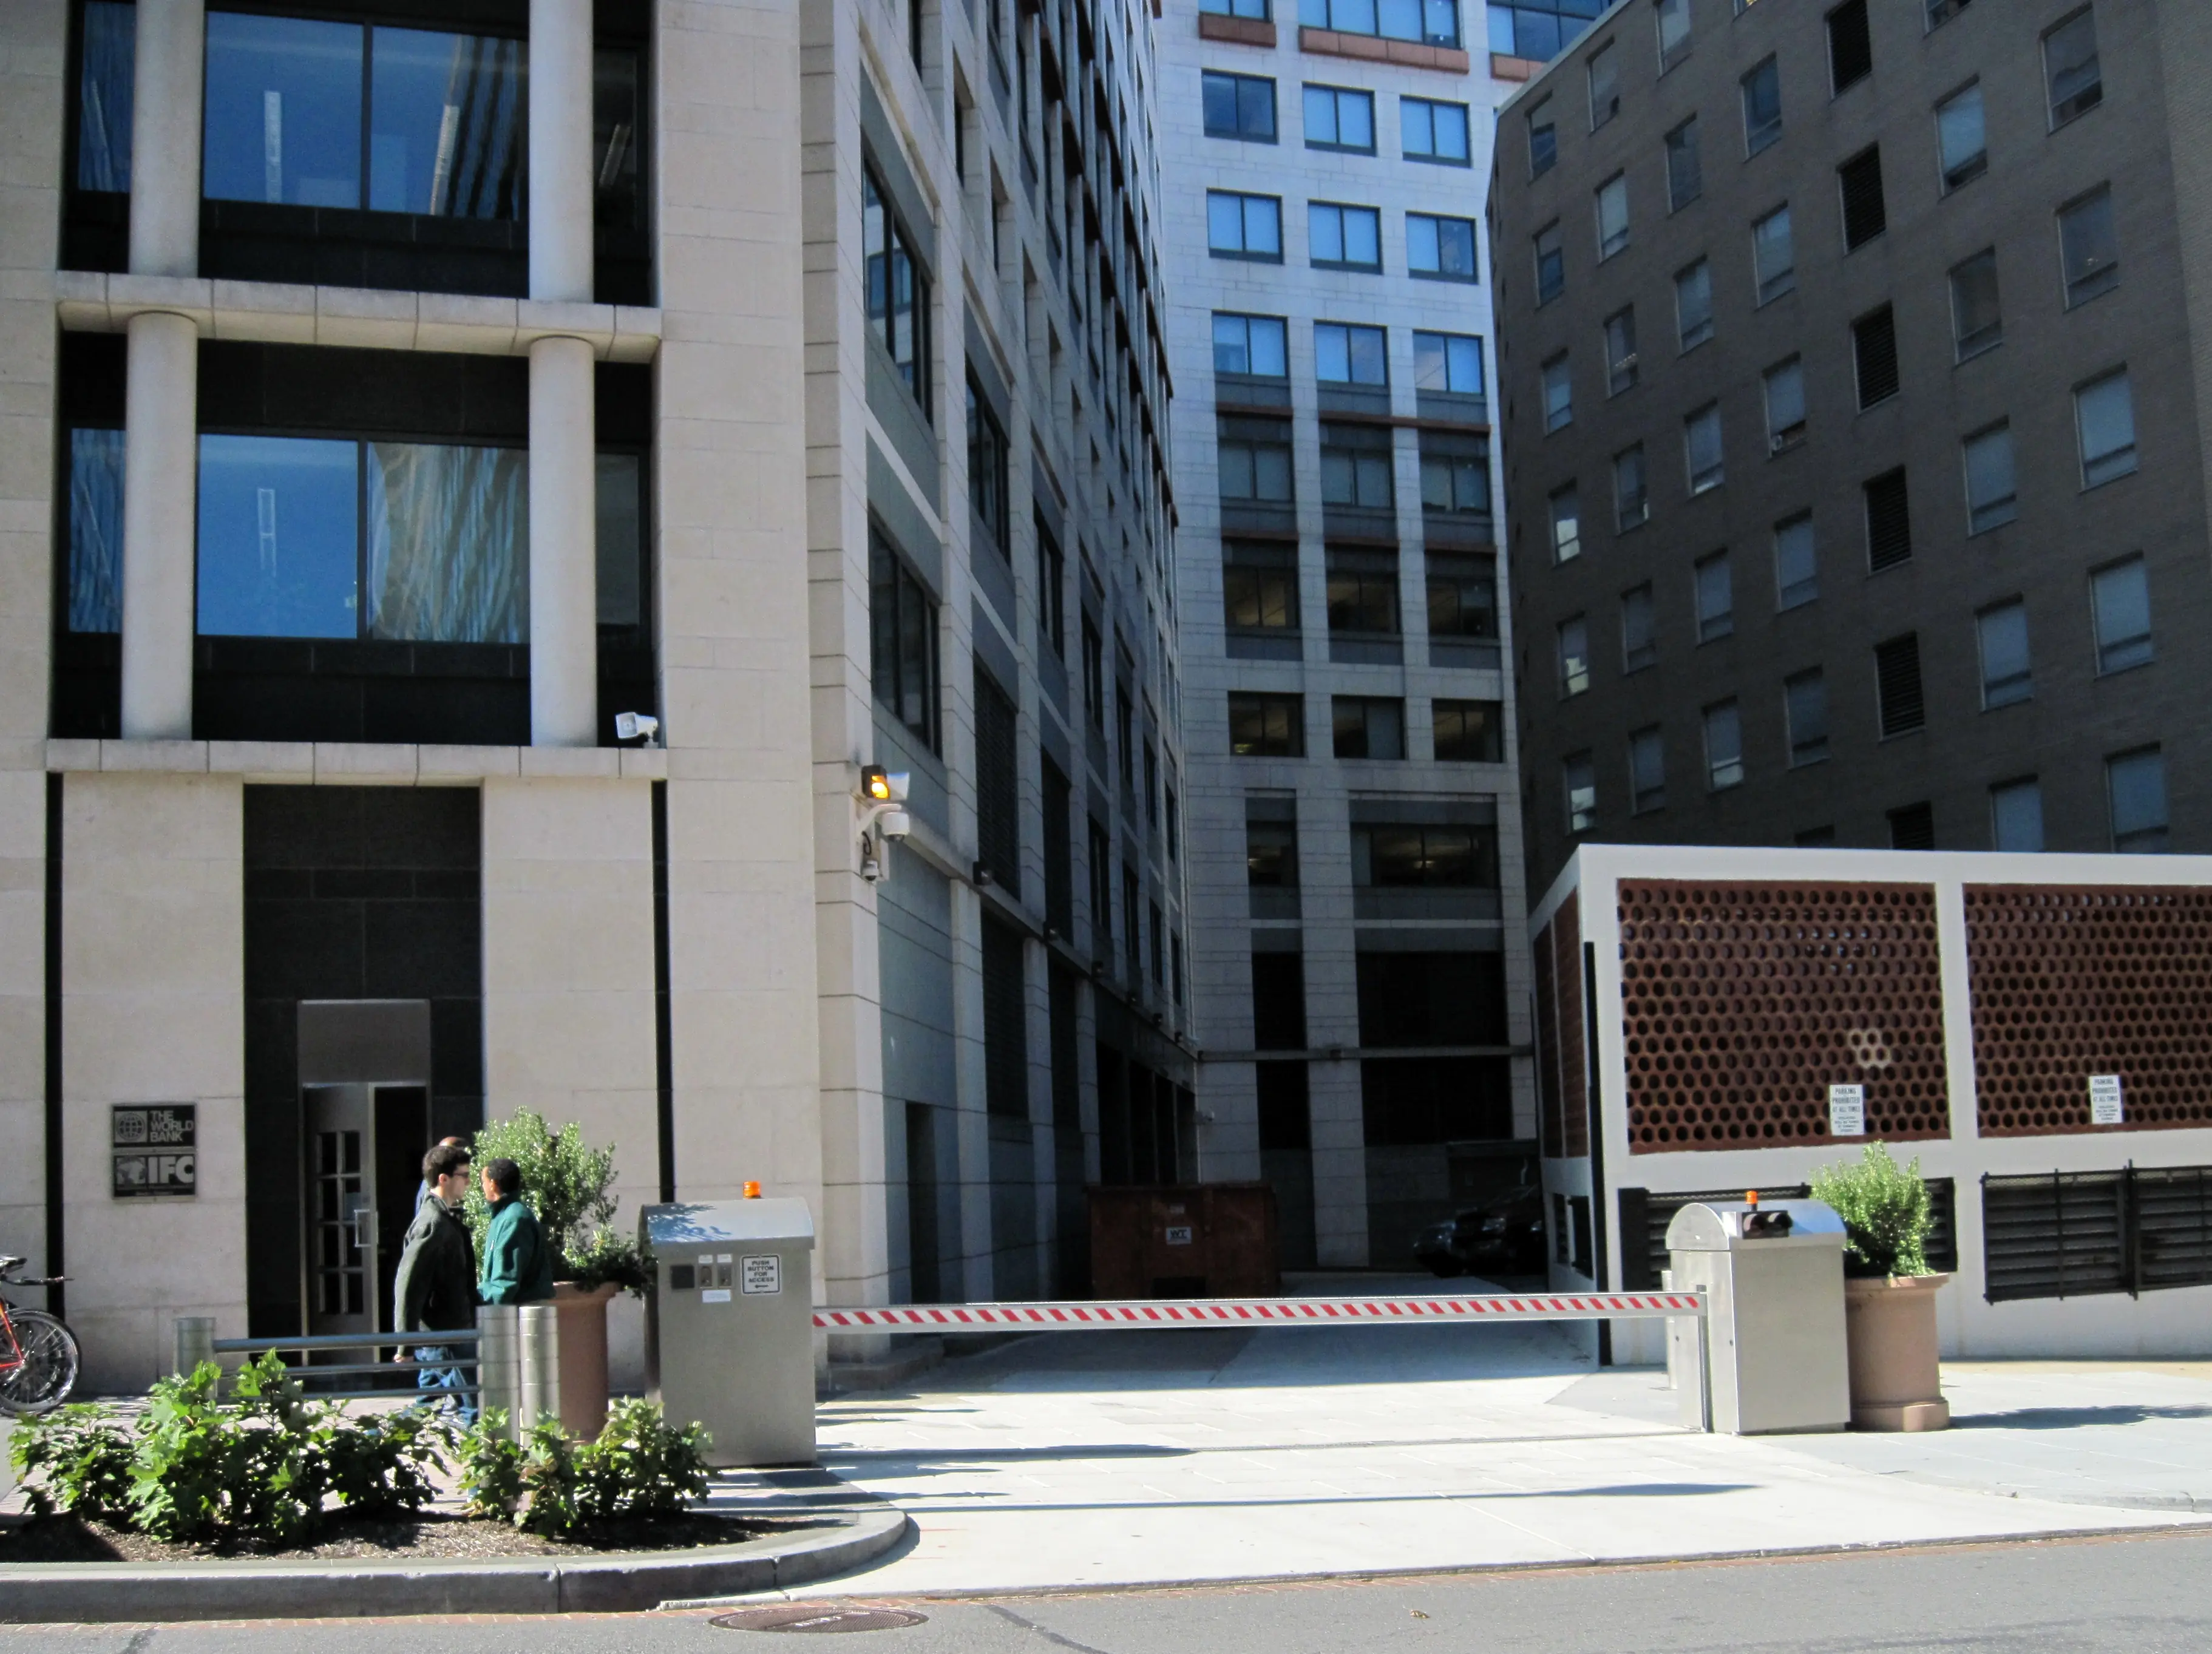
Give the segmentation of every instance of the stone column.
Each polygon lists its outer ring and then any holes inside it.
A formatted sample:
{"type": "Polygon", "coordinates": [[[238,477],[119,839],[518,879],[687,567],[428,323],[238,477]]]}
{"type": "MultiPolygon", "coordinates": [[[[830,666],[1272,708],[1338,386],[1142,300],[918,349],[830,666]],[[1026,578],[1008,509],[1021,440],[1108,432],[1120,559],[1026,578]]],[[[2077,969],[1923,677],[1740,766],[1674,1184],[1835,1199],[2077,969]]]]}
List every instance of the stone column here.
{"type": "Polygon", "coordinates": [[[131,274],[197,277],[203,118],[204,0],[140,0],[136,15],[129,260],[131,274]]]}
{"type": "Polygon", "coordinates": [[[196,602],[197,325],[191,319],[173,313],[142,313],[128,321],[121,683],[121,734],[125,739],[187,739],[191,737],[196,602]]]}
{"type": "MultiPolygon", "coordinates": [[[[597,740],[594,362],[591,345],[578,338],[545,337],[533,341],[530,351],[532,740],[540,745],[593,745],[597,740]]],[[[591,0],[532,0],[529,48],[530,299],[588,303],[593,295],[592,138],[592,39],[591,0]]]]}

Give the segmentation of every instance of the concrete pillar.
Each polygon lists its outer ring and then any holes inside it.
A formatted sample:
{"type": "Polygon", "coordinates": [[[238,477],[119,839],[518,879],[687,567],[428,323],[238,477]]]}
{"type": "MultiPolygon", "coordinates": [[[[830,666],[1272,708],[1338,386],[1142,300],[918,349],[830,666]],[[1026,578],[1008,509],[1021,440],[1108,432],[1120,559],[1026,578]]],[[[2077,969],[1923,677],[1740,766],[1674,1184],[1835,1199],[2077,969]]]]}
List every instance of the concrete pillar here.
{"type": "Polygon", "coordinates": [[[128,322],[120,731],[125,739],[188,739],[192,733],[192,658],[195,629],[197,326],[188,317],[144,312],[128,322]]]}
{"type": "Polygon", "coordinates": [[[198,276],[203,115],[204,0],[139,0],[136,17],[129,263],[132,274],[191,277],[198,276]]]}
{"type": "Polygon", "coordinates": [[[531,0],[529,50],[529,293],[532,299],[586,301],[592,298],[593,233],[593,186],[592,148],[592,0],[531,0]]]}
{"type": "Polygon", "coordinates": [[[530,348],[530,585],[532,743],[539,745],[593,745],[597,744],[594,357],[591,345],[578,338],[544,337],[530,348]]]}

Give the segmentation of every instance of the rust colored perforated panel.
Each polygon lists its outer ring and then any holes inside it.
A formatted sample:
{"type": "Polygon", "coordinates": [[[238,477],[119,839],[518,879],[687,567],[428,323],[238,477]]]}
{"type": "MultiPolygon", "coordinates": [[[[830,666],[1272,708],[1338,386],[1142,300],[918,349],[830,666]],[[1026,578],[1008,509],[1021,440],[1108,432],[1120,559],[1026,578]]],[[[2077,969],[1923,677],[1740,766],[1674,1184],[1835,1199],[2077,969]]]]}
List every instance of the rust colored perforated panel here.
{"type": "Polygon", "coordinates": [[[1553,927],[1548,922],[1536,933],[1532,949],[1537,1033],[1537,1077],[1540,1108],[1540,1152],[1547,1157],[1558,1157],[1562,1152],[1557,1019],[1552,960],[1553,927]]]}
{"type": "Polygon", "coordinates": [[[1630,1142],[1634,1153],[1833,1142],[1828,1129],[1827,1091],[1832,1083],[1864,1085],[1866,1137],[1895,1141],[1948,1136],[1937,936],[1932,889],[1925,885],[1622,880],[1619,887],[1630,1142]]]}
{"type": "Polygon", "coordinates": [[[2185,887],[1967,886],[1964,891],[1979,1128],[1983,1136],[2029,1136],[2207,1127],[2212,1119],[2212,889],[2185,887]],[[2122,1124],[2093,1126],[2087,1083],[2092,1074],[2117,1074],[2121,1079],[2122,1124]]]}
{"type": "Polygon", "coordinates": [[[1590,1152],[1582,944],[1579,925],[1578,892],[1569,892],[1554,915],[1554,976],[1556,986],[1564,1154],[1569,1158],[1587,1157],[1590,1152]]]}

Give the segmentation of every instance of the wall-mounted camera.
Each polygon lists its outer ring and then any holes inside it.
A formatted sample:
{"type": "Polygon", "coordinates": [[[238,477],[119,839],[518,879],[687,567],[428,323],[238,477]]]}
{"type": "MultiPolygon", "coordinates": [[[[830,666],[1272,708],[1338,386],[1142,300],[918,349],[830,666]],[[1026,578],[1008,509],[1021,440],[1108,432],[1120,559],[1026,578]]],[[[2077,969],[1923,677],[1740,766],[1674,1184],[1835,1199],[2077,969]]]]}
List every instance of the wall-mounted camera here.
{"type": "Polygon", "coordinates": [[[908,795],[910,777],[908,772],[890,772],[881,765],[863,766],[856,792],[859,875],[872,885],[887,879],[890,872],[889,843],[910,836],[913,818],[902,806],[908,795]]]}

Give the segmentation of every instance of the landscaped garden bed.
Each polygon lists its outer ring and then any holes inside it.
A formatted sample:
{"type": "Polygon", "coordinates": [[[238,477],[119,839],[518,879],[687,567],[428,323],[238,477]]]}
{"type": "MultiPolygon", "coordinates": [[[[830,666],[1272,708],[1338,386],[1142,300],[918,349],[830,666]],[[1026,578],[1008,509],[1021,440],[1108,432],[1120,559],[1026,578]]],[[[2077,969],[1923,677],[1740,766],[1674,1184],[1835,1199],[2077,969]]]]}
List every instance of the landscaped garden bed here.
{"type": "Polygon", "coordinates": [[[518,1529],[512,1522],[428,1511],[415,1517],[385,1519],[337,1517],[323,1523],[311,1542],[283,1548],[249,1540],[188,1545],[156,1539],[127,1527],[67,1513],[34,1518],[0,1533],[0,1563],[166,1562],[253,1558],[295,1560],[503,1560],[534,1557],[575,1560],[624,1552],[660,1552],[733,1544],[804,1527],[697,1514],[673,1520],[620,1522],[563,1539],[518,1529]]]}

